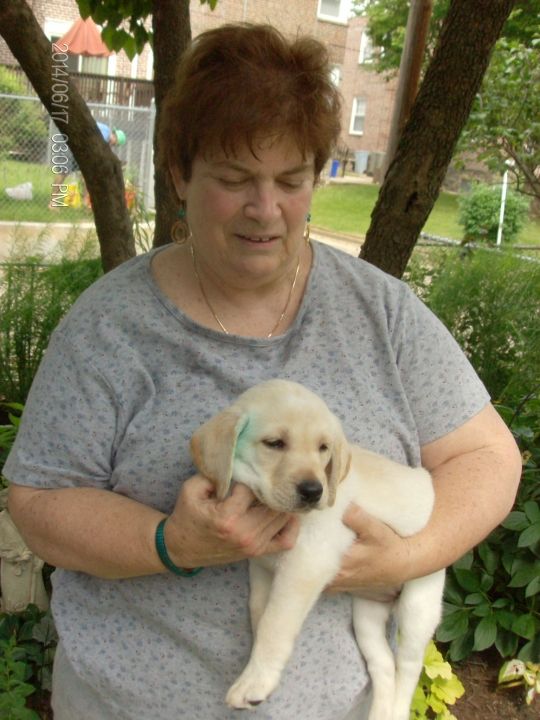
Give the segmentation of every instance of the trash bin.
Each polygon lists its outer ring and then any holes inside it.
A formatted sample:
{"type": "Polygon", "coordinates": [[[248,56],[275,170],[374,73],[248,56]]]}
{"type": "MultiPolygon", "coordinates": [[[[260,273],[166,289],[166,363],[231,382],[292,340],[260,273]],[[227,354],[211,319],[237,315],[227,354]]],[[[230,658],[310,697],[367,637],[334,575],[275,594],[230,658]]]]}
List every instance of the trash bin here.
{"type": "Polygon", "coordinates": [[[340,165],[340,161],[338,160],[333,159],[331,163],[330,176],[331,177],[335,177],[337,176],[340,165]]]}

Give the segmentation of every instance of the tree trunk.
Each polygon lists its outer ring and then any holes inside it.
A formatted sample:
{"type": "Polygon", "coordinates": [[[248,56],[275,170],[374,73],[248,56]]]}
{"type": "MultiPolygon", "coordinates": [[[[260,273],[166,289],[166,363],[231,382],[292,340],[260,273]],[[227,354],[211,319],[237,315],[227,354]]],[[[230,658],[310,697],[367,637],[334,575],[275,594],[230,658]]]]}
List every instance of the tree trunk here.
{"type": "Polygon", "coordinates": [[[154,85],[156,108],[156,118],[154,138],[156,218],[154,241],[154,246],[160,246],[171,242],[170,232],[172,225],[175,221],[177,209],[179,204],[170,181],[166,153],[160,153],[160,130],[162,103],[169,89],[174,81],[179,60],[183,52],[191,40],[191,31],[189,7],[189,0],[153,0],[154,64],[155,70],[154,85]]]}
{"type": "Polygon", "coordinates": [[[415,103],[402,134],[393,160],[384,179],[360,256],[396,277],[402,276],[420,232],[434,205],[458,140],[466,121],[488,65],[492,49],[516,0],[452,0],[433,58],[427,69],[415,103]]]}
{"type": "MultiPolygon", "coordinates": [[[[51,45],[41,29],[31,9],[24,0],[0,0],[0,23],[1,33],[13,54],[17,59],[58,128],[59,132],[69,137],[69,145],[85,179],[91,198],[103,267],[106,272],[136,254],[131,225],[125,202],[124,183],[120,161],[103,139],[85,102],[69,79],[62,50],[51,45]]],[[[51,189],[58,177],[51,172],[51,189]]]]}

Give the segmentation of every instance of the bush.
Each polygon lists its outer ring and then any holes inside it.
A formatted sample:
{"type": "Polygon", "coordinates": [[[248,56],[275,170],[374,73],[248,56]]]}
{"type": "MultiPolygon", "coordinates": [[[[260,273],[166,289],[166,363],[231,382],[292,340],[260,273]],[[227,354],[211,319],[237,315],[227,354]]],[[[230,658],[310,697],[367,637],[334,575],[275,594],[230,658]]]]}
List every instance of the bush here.
{"type": "Polygon", "coordinates": [[[452,661],[462,660],[474,651],[482,651],[494,646],[502,657],[537,662],[540,657],[540,617],[538,601],[540,597],[540,396],[531,396],[515,408],[499,407],[499,411],[516,437],[524,459],[524,468],[521,484],[513,511],[503,523],[491,533],[487,539],[448,570],[445,592],[445,614],[437,633],[437,640],[450,643],[449,656],[452,661]]]}
{"type": "Polygon", "coordinates": [[[444,323],[459,343],[494,399],[508,401],[525,396],[538,381],[538,369],[540,365],[540,264],[522,260],[505,253],[485,250],[478,250],[459,257],[449,250],[442,259],[432,254],[414,263],[408,275],[410,283],[418,294],[444,323]]]}
{"type": "MultiPolygon", "coordinates": [[[[464,228],[464,238],[469,241],[486,241],[492,244],[496,242],[499,223],[501,200],[501,191],[499,187],[479,184],[474,187],[470,193],[461,199],[459,222],[464,228]]],[[[505,210],[502,233],[502,242],[509,243],[514,241],[527,220],[528,202],[523,196],[508,190],[506,198],[505,210]]]]}
{"type": "Polygon", "coordinates": [[[97,279],[102,272],[100,259],[63,260],[53,265],[43,265],[40,258],[30,258],[24,262],[3,264],[2,292],[0,298],[0,400],[4,399],[14,402],[24,403],[36,371],[54,328],[82,291],[97,279]]]}
{"type": "MultiPolygon", "coordinates": [[[[0,135],[0,157],[7,157],[10,151],[15,151],[23,154],[26,159],[42,160],[48,136],[48,123],[45,118],[45,113],[39,101],[28,100],[15,97],[0,97],[0,115],[2,119],[2,131],[0,135]]],[[[26,93],[24,85],[12,71],[0,65],[0,95],[24,96],[26,93]]]]}
{"type": "Polygon", "coordinates": [[[47,702],[51,686],[52,666],[57,640],[56,632],[49,612],[45,613],[32,605],[20,614],[0,614],[0,717],[10,720],[39,720],[40,715],[27,706],[31,703],[34,707],[47,702]]]}
{"type": "Polygon", "coordinates": [[[487,539],[448,570],[445,591],[445,614],[437,633],[438,642],[449,643],[449,658],[454,662],[465,659],[470,653],[494,647],[503,658],[518,657],[525,661],[537,661],[540,656],[540,619],[538,608],[540,593],[540,406],[538,369],[540,365],[540,266],[500,252],[478,250],[461,255],[420,252],[408,272],[410,283],[417,293],[444,322],[458,341],[494,398],[505,401],[497,409],[513,433],[520,447],[524,462],[522,481],[513,512],[487,539]]]}
{"type": "Polygon", "coordinates": [[[464,693],[464,688],[460,680],[454,673],[449,663],[445,661],[432,640],[426,648],[422,672],[412,700],[410,720],[424,720],[428,718],[434,718],[438,720],[456,720],[455,716],[448,710],[448,705],[453,705],[464,693]]]}
{"type": "Polygon", "coordinates": [[[4,425],[0,425],[0,490],[7,488],[8,481],[3,477],[2,472],[3,468],[15,439],[20,422],[23,409],[23,405],[19,403],[0,403],[0,411],[7,411],[9,424],[4,425]]]}

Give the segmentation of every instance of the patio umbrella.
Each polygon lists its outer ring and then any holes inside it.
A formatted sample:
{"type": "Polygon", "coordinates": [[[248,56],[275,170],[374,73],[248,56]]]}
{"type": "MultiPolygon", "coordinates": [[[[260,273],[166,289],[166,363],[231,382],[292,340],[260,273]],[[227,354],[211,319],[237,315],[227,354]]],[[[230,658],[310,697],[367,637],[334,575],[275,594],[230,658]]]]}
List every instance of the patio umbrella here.
{"type": "Polygon", "coordinates": [[[90,16],[86,19],[79,18],[67,32],[63,37],[56,41],[58,45],[62,47],[67,46],[66,52],[78,55],[100,57],[106,57],[112,54],[101,38],[100,31],[90,16]]]}

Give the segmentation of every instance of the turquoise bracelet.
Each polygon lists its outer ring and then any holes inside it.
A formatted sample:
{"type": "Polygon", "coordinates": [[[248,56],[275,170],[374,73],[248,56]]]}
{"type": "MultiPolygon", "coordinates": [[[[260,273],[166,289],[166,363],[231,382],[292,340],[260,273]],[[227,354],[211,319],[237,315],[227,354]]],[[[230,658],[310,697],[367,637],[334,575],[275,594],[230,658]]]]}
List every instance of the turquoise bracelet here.
{"type": "Polygon", "coordinates": [[[184,569],[174,564],[169,555],[166,547],[164,535],[164,528],[167,517],[160,521],[156,529],[155,540],[155,544],[158,556],[165,567],[174,574],[184,577],[191,577],[199,573],[204,568],[198,567],[190,569],[184,569]]]}

